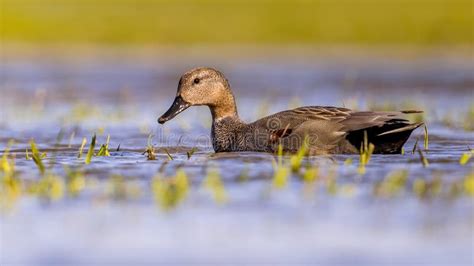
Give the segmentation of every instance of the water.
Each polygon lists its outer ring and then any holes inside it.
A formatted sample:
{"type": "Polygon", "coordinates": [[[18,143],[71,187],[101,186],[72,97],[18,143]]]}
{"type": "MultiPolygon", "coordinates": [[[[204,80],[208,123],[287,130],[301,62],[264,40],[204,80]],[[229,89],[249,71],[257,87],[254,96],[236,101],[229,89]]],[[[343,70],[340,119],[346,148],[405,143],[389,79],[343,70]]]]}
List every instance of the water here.
{"type": "Polygon", "coordinates": [[[65,196],[56,202],[47,202],[27,193],[1,215],[0,261],[3,265],[20,263],[33,265],[111,263],[251,263],[306,263],[374,265],[389,264],[410,264],[473,265],[473,199],[465,194],[454,196],[449,192],[455,182],[459,183],[473,171],[473,161],[461,167],[459,159],[474,143],[472,132],[464,130],[466,113],[473,101],[472,65],[433,59],[393,63],[373,58],[362,62],[335,60],[242,59],[234,61],[196,59],[126,60],[96,58],[71,62],[58,60],[6,60],[1,64],[2,82],[0,149],[3,154],[10,139],[16,140],[12,148],[19,177],[26,183],[38,180],[41,176],[33,161],[24,159],[31,137],[47,155],[44,161],[50,172],[62,176],[66,175],[65,167],[83,170],[88,181],[85,190],[76,198],[65,196]],[[340,155],[310,158],[305,161],[319,167],[319,180],[309,186],[294,173],[283,190],[272,186],[274,155],[258,153],[238,153],[214,154],[209,140],[210,114],[205,107],[193,107],[161,127],[155,121],[172,104],[179,75],[198,63],[216,66],[225,73],[233,86],[241,117],[250,122],[258,117],[299,105],[331,105],[362,109],[389,104],[399,107],[415,107],[425,110],[429,133],[428,167],[423,167],[417,154],[410,153],[416,138],[423,147],[423,129],[416,130],[406,145],[404,155],[373,155],[364,175],[358,174],[358,155],[340,155]],[[160,209],[150,188],[154,176],[175,176],[177,169],[184,169],[191,185],[187,198],[174,209],[167,211],[160,209]],[[98,134],[98,148],[110,133],[111,157],[94,157],[90,166],[76,156],[84,136],[89,140],[94,133],[98,134]],[[397,195],[390,197],[374,193],[378,185],[388,174],[408,170],[408,180],[397,195]],[[203,185],[208,169],[218,169],[226,192],[226,202],[216,202],[211,191],[203,185]],[[431,182],[438,178],[442,181],[441,192],[434,196],[419,197],[411,188],[416,179],[431,182]],[[148,161],[143,153],[151,132],[157,151],[157,160],[148,161]],[[186,153],[194,147],[198,149],[189,159],[186,153]],[[114,183],[113,175],[124,177],[122,182],[114,183]],[[165,148],[175,159],[169,161],[165,148]]]}

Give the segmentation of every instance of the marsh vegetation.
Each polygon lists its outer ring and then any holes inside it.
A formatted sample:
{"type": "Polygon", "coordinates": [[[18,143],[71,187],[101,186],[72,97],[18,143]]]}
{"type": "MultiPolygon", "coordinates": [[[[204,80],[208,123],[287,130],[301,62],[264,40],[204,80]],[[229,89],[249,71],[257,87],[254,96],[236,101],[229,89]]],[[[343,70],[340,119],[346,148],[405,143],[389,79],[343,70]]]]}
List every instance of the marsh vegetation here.
{"type": "MultiPolygon", "coordinates": [[[[258,244],[270,234],[282,241],[304,244],[305,248],[292,250],[305,261],[331,261],[331,256],[315,256],[313,243],[308,242],[308,233],[320,244],[329,239],[347,251],[362,251],[351,256],[369,262],[379,261],[370,249],[394,257],[396,261],[423,260],[425,254],[445,249],[453,251],[448,257],[454,261],[467,262],[471,253],[472,199],[474,195],[472,117],[472,79],[462,67],[443,66],[437,69],[427,67],[409,72],[394,65],[387,71],[378,67],[354,67],[357,76],[345,81],[345,65],[325,68],[321,65],[296,62],[262,65],[240,62],[224,68],[235,88],[242,116],[246,121],[296,105],[337,105],[362,110],[424,109],[425,114],[413,114],[412,121],[426,121],[427,129],[419,128],[410,139],[401,155],[375,155],[372,143],[365,142],[358,155],[306,156],[304,143],[297,154],[233,153],[214,154],[211,147],[208,111],[197,108],[180,116],[162,128],[155,120],[168,106],[174,92],[181,67],[162,68],[155,63],[130,63],[123,65],[89,62],[84,67],[76,66],[70,71],[67,64],[29,65],[30,72],[14,63],[4,64],[3,69],[8,75],[1,90],[9,99],[2,98],[0,186],[0,202],[3,227],[3,246],[16,262],[26,257],[33,260],[50,249],[39,244],[46,238],[20,234],[20,228],[59,233],[57,226],[50,224],[52,218],[59,223],[73,220],[74,227],[61,227],[61,235],[51,243],[69,242],[65,249],[75,258],[84,258],[78,249],[87,249],[87,245],[68,241],[82,234],[86,242],[95,240],[88,230],[96,224],[112,218],[106,227],[132,243],[137,232],[147,241],[138,255],[153,256],[154,248],[179,250],[182,246],[173,239],[187,242],[196,231],[207,236],[188,243],[194,248],[213,246],[208,241],[233,241],[232,247],[242,250],[245,240],[241,236],[253,231],[255,239],[249,243],[255,252],[247,254],[246,258],[269,257],[282,249],[277,243],[258,244]],[[345,247],[343,243],[356,243],[363,234],[367,240],[362,250],[345,247]],[[441,236],[448,241],[425,246],[427,241],[441,236]],[[381,241],[372,234],[383,234],[389,240],[381,241]],[[416,95],[411,92],[421,84],[426,84],[416,95]],[[193,232],[191,220],[201,224],[193,232]],[[405,238],[392,242],[398,234],[403,234],[405,238]],[[458,79],[444,79],[455,72],[458,79]],[[421,251],[407,257],[409,250],[421,251]]],[[[90,251],[95,257],[117,249],[115,245],[104,244],[110,251],[90,251]]],[[[234,254],[224,254],[222,258],[233,258],[234,254]]],[[[164,259],[176,259],[169,253],[164,259]]],[[[123,256],[137,256],[124,251],[123,256]]]]}

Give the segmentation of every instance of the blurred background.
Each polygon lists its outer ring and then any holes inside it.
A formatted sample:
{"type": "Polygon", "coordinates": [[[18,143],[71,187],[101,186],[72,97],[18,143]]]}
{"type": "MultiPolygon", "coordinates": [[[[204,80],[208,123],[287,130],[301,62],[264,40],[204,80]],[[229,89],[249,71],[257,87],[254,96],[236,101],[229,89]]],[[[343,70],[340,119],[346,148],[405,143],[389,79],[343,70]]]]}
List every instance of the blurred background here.
{"type": "Polygon", "coordinates": [[[0,0],[0,207],[0,265],[19,264],[44,265],[59,264],[215,263],[301,263],[381,265],[386,264],[473,265],[473,207],[474,183],[472,155],[474,122],[473,0],[256,0],[252,1],[168,0],[0,0]],[[155,121],[171,105],[181,73],[198,66],[209,66],[222,70],[232,85],[241,117],[248,122],[275,112],[304,105],[324,105],[343,106],[358,110],[420,109],[426,112],[410,119],[427,121],[430,147],[422,129],[415,131],[407,144],[403,155],[374,155],[363,174],[358,173],[359,155],[308,158],[300,172],[288,174],[286,188],[275,188],[276,165],[272,154],[214,154],[209,139],[211,116],[206,108],[193,107],[161,127],[155,121]],[[163,179],[175,180],[183,177],[182,169],[189,180],[184,199],[163,203],[162,191],[155,187],[163,179]],[[92,163],[85,164],[84,157],[95,133],[99,144],[110,145],[110,156],[92,156],[92,163]],[[44,156],[45,171],[41,172],[30,157],[32,138],[44,156]],[[143,150],[155,147],[156,160],[147,160],[143,150]],[[430,166],[425,164],[415,151],[422,148],[430,166]],[[316,175],[309,183],[301,176],[306,172],[316,175]]]}
{"type": "Polygon", "coordinates": [[[278,0],[234,1],[180,0],[175,1],[157,0],[66,0],[2,0],[2,42],[15,42],[40,45],[57,44],[122,45],[172,45],[258,45],[342,45],[347,44],[369,46],[385,45],[434,46],[459,46],[472,44],[472,1],[460,0],[386,0],[376,1],[366,0],[344,1],[340,0],[298,1],[278,0]]]}
{"type": "MultiPolygon", "coordinates": [[[[223,71],[234,86],[239,99],[251,93],[250,101],[257,96],[262,99],[277,98],[281,95],[296,99],[304,91],[310,91],[299,104],[347,105],[353,108],[379,107],[368,104],[388,105],[376,98],[379,89],[399,95],[398,90],[424,94],[421,99],[435,96],[434,91],[448,91],[466,95],[472,87],[473,3],[468,0],[424,0],[288,1],[223,1],[179,0],[175,1],[149,0],[99,0],[1,0],[1,57],[2,89],[7,97],[3,97],[4,106],[29,99],[39,105],[44,101],[59,98],[62,103],[74,98],[73,106],[82,100],[115,104],[125,99],[134,102],[154,101],[154,112],[162,112],[167,101],[173,96],[177,81],[182,73],[196,66],[211,66],[223,71]],[[36,97],[23,97],[33,93],[36,97]]],[[[15,109],[10,120],[20,121],[23,116],[15,109]]],[[[435,114],[442,120],[443,114],[435,114]]],[[[399,97],[403,103],[407,98],[399,97]]]]}

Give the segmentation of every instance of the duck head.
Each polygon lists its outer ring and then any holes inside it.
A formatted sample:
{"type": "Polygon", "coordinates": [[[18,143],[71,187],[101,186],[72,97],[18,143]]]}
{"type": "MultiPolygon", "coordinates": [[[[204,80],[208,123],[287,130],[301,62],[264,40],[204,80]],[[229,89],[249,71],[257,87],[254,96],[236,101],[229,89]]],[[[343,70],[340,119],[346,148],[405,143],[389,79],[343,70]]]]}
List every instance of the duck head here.
{"type": "Polygon", "coordinates": [[[189,71],[182,75],[179,81],[176,97],[170,108],[158,119],[158,123],[162,124],[171,119],[191,106],[199,106],[204,105],[209,106],[214,120],[229,116],[236,116],[237,114],[234,97],[231,91],[229,83],[222,73],[212,68],[197,68],[189,71]]]}

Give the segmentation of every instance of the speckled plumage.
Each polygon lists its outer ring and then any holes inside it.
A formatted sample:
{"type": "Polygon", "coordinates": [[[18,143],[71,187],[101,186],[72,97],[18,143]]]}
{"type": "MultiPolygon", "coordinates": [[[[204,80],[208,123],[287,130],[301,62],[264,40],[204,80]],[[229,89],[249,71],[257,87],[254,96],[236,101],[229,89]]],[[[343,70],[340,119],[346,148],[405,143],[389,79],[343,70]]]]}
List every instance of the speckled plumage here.
{"type": "Polygon", "coordinates": [[[401,149],[413,130],[423,123],[412,124],[407,120],[400,117],[404,114],[419,111],[385,112],[356,112],[349,109],[325,106],[308,106],[280,112],[260,119],[252,123],[247,124],[240,120],[237,111],[234,97],[229,83],[222,73],[212,68],[198,68],[185,73],[180,80],[178,87],[177,96],[173,105],[159,120],[160,124],[166,122],[185,109],[193,105],[208,105],[211,111],[213,120],[211,135],[214,151],[219,152],[248,151],[267,152],[275,152],[280,142],[285,152],[294,153],[300,148],[306,137],[309,142],[309,154],[358,153],[366,131],[369,141],[375,145],[374,153],[400,153],[401,149]]]}

